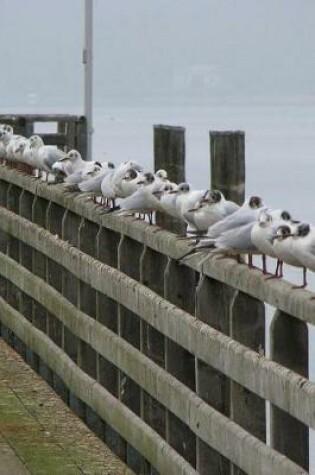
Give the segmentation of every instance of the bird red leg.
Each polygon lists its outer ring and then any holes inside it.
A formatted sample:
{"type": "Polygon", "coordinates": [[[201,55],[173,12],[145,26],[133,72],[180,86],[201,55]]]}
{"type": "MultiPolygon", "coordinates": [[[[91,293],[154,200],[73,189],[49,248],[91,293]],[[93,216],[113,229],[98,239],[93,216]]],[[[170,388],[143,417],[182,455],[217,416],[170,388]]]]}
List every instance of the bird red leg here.
{"type": "Polygon", "coordinates": [[[262,254],[262,260],[263,270],[262,268],[263,274],[267,274],[268,272],[267,273],[267,268],[266,255],[264,254],[262,254]]]}
{"type": "Polygon", "coordinates": [[[266,280],[282,278],[283,276],[283,261],[282,261],[278,259],[277,262],[275,273],[276,274],[267,277],[266,280]]]}
{"type": "Polygon", "coordinates": [[[257,267],[253,265],[253,256],[250,252],[248,255],[248,267],[251,269],[256,269],[257,267]]]}
{"type": "Polygon", "coordinates": [[[301,289],[305,288],[308,284],[307,283],[306,277],[307,273],[307,268],[305,267],[303,267],[303,284],[299,286],[293,286],[292,289],[301,289]]]}

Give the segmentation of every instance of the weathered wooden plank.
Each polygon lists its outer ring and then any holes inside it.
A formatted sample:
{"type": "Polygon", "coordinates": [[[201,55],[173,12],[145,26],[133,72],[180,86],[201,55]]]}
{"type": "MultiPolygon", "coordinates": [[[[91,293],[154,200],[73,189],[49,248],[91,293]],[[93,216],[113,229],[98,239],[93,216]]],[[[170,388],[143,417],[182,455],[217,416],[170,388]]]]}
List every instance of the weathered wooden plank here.
{"type": "Polygon", "coordinates": [[[61,148],[63,148],[67,143],[67,138],[65,134],[55,133],[39,133],[38,135],[42,138],[46,146],[47,145],[55,145],[61,148]]]}
{"type": "Polygon", "coordinates": [[[17,114],[0,114],[0,123],[16,122],[23,119],[28,122],[57,122],[61,121],[62,122],[75,121],[79,120],[81,116],[68,114],[25,114],[21,115],[17,114]]]}

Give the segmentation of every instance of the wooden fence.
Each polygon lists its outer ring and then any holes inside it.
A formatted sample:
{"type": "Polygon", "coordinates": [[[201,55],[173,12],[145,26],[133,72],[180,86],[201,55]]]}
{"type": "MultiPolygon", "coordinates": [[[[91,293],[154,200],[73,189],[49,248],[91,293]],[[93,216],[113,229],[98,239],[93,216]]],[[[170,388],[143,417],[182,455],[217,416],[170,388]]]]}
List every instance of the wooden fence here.
{"type": "MultiPolygon", "coordinates": [[[[252,270],[232,260],[205,259],[197,255],[182,265],[177,259],[187,250],[187,244],[173,233],[127,217],[104,215],[80,197],[64,195],[62,185],[51,186],[2,166],[0,170],[0,309],[1,333],[58,392],[64,399],[137,473],[186,474],[223,474],[284,475],[309,473],[309,428],[315,429],[315,385],[308,380],[308,324],[315,324],[315,303],[309,291],[293,291],[288,282],[265,280],[260,270],[252,270]],[[265,302],[275,308],[270,334],[271,356],[265,357],[265,302]]],[[[243,134],[211,134],[213,154],[223,161],[228,154],[241,157],[234,173],[232,166],[230,192],[240,201],[244,190],[243,134]],[[226,145],[232,141],[234,152],[226,145]]],[[[172,143],[179,143],[184,154],[181,140],[172,138],[174,130],[160,127],[155,130],[156,155],[164,158],[172,143]]],[[[214,165],[213,185],[220,181],[221,168],[214,165]]],[[[184,174],[184,167],[178,167],[178,176],[184,174]]]]}
{"type": "Polygon", "coordinates": [[[0,123],[12,125],[16,134],[20,134],[29,137],[35,133],[36,124],[41,123],[56,123],[56,132],[39,133],[46,145],[55,145],[65,151],[76,149],[81,153],[83,160],[86,156],[87,150],[87,127],[86,118],[83,116],[64,114],[26,114],[22,115],[4,114],[0,114],[0,123]]]}

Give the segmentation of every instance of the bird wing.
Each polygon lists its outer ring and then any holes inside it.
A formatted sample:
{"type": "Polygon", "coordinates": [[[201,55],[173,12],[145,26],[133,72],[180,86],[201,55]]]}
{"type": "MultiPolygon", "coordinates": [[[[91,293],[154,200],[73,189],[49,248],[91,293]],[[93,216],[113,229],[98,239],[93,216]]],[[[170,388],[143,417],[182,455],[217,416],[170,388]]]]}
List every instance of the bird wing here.
{"type": "Polygon", "coordinates": [[[109,172],[107,169],[106,172],[97,175],[97,176],[88,179],[79,184],[79,189],[84,192],[92,192],[101,191],[101,184],[103,180],[103,179],[109,172]]]}
{"type": "Polygon", "coordinates": [[[50,169],[51,169],[54,163],[65,155],[64,152],[56,148],[47,146],[43,147],[42,146],[38,154],[39,160],[42,159],[43,164],[50,169]]]}
{"type": "Polygon", "coordinates": [[[82,180],[82,170],[77,172],[76,172],[69,175],[65,178],[64,183],[68,185],[74,185],[80,183],[82,180]]]}
{"type": "Polygon", "coordinates": [[[238,227],[243,226],[257,220],[257,213],[247,208],[240,208],[240,209],[229,215],[225,218],[216,223],[208,229],[208,233],[209,237],[213,238],[217,238],[223,233],[238,227]]]}
{"type": "Polygon", "coordinates": [[[140,189],[134,193],[130,196],[124,199],[120,204],[122,210],[136,210],[151,209],[151,204],[146,193],[145,193],[140,189]]]}
{"type": "Polygon", "coordinates": [[[224,250],[230,250],[242,252],[253,252],[258,250],[254,245],[251,238],[251,233],[254,223],[255,222],[250,223],[239,227],[235,229],[230,230],[224,233],[215,241],[215,245],[217,249],[224,250]]]}

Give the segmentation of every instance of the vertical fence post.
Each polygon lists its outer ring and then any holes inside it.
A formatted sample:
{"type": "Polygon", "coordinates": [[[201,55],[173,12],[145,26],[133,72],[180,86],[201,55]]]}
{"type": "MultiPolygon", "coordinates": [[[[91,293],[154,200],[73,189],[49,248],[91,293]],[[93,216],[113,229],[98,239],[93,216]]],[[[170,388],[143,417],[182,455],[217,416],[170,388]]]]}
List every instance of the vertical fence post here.
{"type": "MultiPolygon", "coordinates": [[[[276,311],[272,321],[271,327],[270,344],[271,359],[307,378],[308,376],[308,331],[307,324],[281,311],[276,311]]],[[[309,467],[309,430],[307,426],[290,415],[275,406],[271,406],[271,444],[274,449],[280,452],[308,471],[309,467]]]]}
{"type": "MultiPolygon", "coordinates": [[[[165,125],[154,125],[154,166],[155,170],[164,169],[168,172],[169,179],[177,184],[185,181],[185,128],[165,125]]],[[[185,229],[185,225],[172,217],[157,212],[156,224],[167,230],[181,234],[185,229]]]]}
{"type": "MultiPolygon", "coordinates": [[[[264,303],[248,295],[239,291],[235,291],[230,304],[229,314],[229,335],[235,340],[257,352],[265,352],[265,312],[264,303]]],[[[265,400],[256,395],[234,381],[230,381],[230,418],[250,433],[265,443],[266,437],[266,413],[265,400]]],[[[244,471],[233,465],[231,475],[243,475],[244,471]]]]}
{"type": "Polygon", "coordinates": [[[220,190],[226,198],[239,204],[243,203],[245,194],[245,133],[242,131],[226,131],[222,132],[216,131],[210,131],[211,176],[211,188],[220,190]]]}
{"type": "MultiPolygon", "coordinates": [[[[195,309],[195,317],[224,334],[229,334],[229,313],[230,303],[233,296],[233,289],[222,283],[214,280],[206,276],[201,276],[196,290],[195,309]]],[[[196,386],[196,393],[212,407],[229,418],[230,415],[230,382],[229,378],[197,358],[195,358],[196,386]]],[[[196,444],[197,458],[197,471],[202,475],[230,475],[231,471],[231,463],[227,459],[203,442],[201,439],[197,438],[196,444]]]]}

